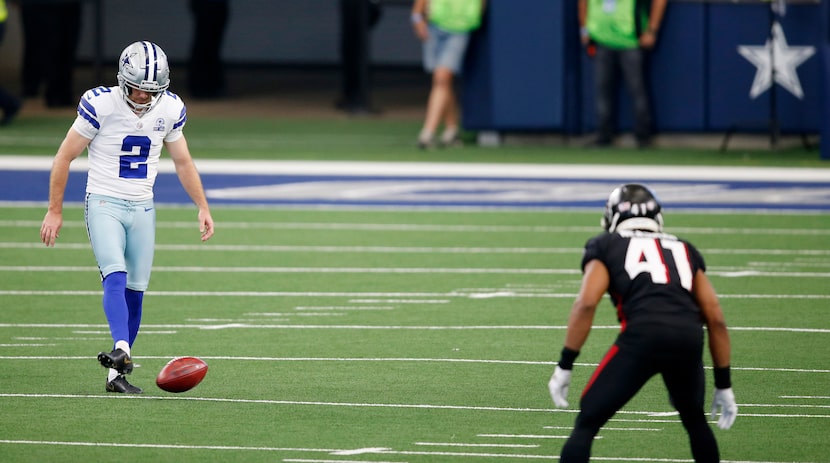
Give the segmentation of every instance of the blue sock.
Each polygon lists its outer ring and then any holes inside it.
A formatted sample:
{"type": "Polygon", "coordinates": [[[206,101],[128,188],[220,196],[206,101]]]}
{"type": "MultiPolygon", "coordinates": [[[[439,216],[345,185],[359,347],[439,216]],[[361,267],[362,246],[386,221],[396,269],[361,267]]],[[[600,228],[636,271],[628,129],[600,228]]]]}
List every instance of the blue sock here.
{"type": "Polygon", "coordinates": [[[129,344],[132,346],[137,336],[140,326],[142,314],[142,308],[144,292],[132,290],[126,287],[125,292],[125,297],[129,314],[128,327],[129,325],[129,344]]]}
{"type": "Polygon", "coordinates": [[[103,290],[103,307],[110,329],[113,340],[115,342],[129,339],[128,317],[128,306],[125,298],[126,280],[126,272],[115,272],[106,276],[102,282],[103,290]]]}

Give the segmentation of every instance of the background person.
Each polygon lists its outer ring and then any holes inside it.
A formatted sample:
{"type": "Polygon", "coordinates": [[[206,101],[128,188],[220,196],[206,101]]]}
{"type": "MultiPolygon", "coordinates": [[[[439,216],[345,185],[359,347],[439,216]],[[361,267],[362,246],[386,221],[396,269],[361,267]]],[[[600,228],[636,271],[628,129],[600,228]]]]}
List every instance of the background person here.
{"type": "Polygon", "coordinates": [[[649,9],[645,0],[578,0],[578,15],[582,44],[595,46],[594,68],[597,122],[597,137],[593,145],[602,147],[612,145],[617,127],[617,97],[621,74],[633,102],[635,126],[634,133],[638,148],[646,148],[652,144],[653,120],[649,90],[646,80],[646,67],[647,51],[654,47],[668,0],[652,0],[649,9]]]}
{"type": "Polygon", "coordinates": [[[423,42],[423,63],[425,70],[433,76],[423,126],[419,134],[417,143],[419,148],[424,149],[434,146],[436,131],[443,122],[444,130],[438,142],[443,146],[448,146],[460,142],[460,110],[454,87],[454,77],[460,73],[463,61],[469,42],[471,32],[480,26],[486,0],[414,0],[411,18],[416,36],[423,42]]]}

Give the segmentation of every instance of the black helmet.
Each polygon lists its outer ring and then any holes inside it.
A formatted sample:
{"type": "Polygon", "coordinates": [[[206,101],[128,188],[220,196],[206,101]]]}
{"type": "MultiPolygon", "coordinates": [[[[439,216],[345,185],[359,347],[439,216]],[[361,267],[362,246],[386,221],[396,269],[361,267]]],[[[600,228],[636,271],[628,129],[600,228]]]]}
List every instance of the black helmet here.
{"type": "Polygon", "coordinates": [[[634,229],[658,232],[662,231],[663,223],[660,204],[652,190],[646,186],[639,184],[624,184],[612,191],[607,202],[601,222],[601,226],[607,231],[612,232],[622,229],[634,229]]]}

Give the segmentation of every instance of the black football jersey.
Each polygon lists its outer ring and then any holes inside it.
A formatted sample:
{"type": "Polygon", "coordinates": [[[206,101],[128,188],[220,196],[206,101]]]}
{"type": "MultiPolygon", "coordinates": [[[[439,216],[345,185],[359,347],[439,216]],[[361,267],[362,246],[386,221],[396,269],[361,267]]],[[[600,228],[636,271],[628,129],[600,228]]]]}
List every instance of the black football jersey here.
{"type": "Polygon", "coordinates": [[[610,274],[609,294],[623,328],[644,324],[681,327],[682,326],[702,326],[700,310],[691,293],[694,276],[698,269],[705,270],[705,264],[701,255],[693,245],[670,234],[631,230],[625,230],[612,233],[604,233],[590,239],[586,244],[582,264],[583,269],[590,260],[597,259],[604,263],[610,274]]]}

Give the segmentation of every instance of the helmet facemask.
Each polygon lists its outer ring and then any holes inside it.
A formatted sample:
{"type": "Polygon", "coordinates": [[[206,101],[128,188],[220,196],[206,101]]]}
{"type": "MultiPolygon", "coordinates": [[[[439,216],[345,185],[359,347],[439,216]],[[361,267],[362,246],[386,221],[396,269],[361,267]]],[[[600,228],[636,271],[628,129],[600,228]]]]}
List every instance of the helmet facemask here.
{"type": "Polygon", "coordinates": [[[143,41],[134,43],[125,48],[120,57],[117,78],[125,101],[137,115],[141,116],[149,111],[157,104],[164,92],[169,86],[170,81],[169,77],[170,71],[166,55],[161,48],[151,42],[143,41]],[[150,102],[141,104],[134,102],[129,97],[132,89],[143,91],[151,94],[150,102]]]}

